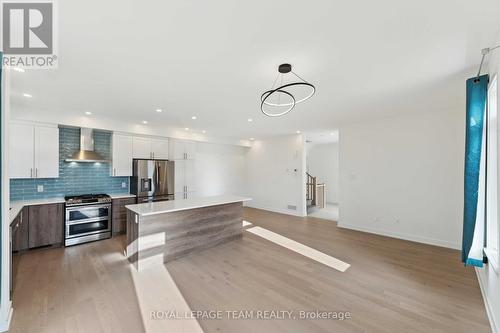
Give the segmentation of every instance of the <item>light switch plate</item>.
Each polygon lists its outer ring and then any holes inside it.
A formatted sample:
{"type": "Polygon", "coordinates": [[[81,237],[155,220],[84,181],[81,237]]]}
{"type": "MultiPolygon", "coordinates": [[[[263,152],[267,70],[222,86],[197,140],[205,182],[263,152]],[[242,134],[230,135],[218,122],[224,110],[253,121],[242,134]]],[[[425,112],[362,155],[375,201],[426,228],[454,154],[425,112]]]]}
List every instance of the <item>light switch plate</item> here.
{"type": "Polygon", "coordinates": [[[37,192],[43,192],[44,190],[43,185],[38,185],[37,188],[37,192]]]}
{"type": "Polygon", "coordinates": [[[127,186],[126,182],[122,182],[122,184],[121,182],[122,188],[126,188],[127,186]]]}

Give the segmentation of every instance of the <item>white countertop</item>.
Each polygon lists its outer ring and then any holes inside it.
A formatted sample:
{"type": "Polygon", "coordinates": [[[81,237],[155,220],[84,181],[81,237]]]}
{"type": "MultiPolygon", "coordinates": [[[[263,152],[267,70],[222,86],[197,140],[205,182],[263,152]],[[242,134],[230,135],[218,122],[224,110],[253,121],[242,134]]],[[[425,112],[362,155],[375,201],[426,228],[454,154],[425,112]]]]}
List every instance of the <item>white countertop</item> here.
{"type": "Polygon", "coordinates": [[[201,197],[155,202],[130,205],[124,206],[128,209],[141,216],[146,216],[192,209],[211,206],[233,203],[238,202],[250,201],[251,198],[232,195],[220,195],[222,196],[201,197]]]}
{"type": "Polygon", "coordinates": [[[53,198],[42,199],[24,200],[20,200],[10,201],[9,223],[13,223],[12,222],[23,208],[26,206],[40,205],[47,204],[64,203],[65,201],[64,197],[55,197],[53,198]]]}
{"type": "MultiPolygon", "coordinates": [[[[10,201],[9,223],[13,223],[12,222],[23,208],[26,206],[40,205],[47,204],[64,203],[65,201],[64,197],[54,197],[52,198],[41,199],[25,200],[18,200],[10,201]]],[[[115,194],[110,194],[111,199],[132,198],[137,197],[133,194],[127,193],[119,193],[115,194]]]]}

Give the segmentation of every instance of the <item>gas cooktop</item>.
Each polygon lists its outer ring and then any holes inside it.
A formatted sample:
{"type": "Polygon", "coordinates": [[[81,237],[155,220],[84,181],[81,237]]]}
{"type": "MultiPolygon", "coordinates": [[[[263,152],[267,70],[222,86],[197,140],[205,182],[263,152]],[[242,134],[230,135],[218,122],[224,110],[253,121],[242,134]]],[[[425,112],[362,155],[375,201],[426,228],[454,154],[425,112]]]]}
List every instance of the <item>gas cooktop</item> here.
{"type": "Polygon", "coordinates": [[[76,205],[89,204],[102,203],[106,203],[111,202],[111,198],[109,195],[105,194],[87,194],[83,195],[65,196],[66,206],[76,205]]]}

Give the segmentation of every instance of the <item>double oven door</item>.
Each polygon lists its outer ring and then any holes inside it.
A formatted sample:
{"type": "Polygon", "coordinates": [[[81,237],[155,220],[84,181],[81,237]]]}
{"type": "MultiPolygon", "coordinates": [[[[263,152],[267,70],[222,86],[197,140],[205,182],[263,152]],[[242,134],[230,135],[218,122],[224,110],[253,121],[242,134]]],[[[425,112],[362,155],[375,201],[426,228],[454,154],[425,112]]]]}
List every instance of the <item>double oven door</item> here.
{"type": "Polygon", "coordinates": [[[76,206],[72,206],[66,207],[65,245],[73,245],[89,241],[107,238],[111,236],[111,203],[105,203],[103,204],[95,204],[76,206]]]}

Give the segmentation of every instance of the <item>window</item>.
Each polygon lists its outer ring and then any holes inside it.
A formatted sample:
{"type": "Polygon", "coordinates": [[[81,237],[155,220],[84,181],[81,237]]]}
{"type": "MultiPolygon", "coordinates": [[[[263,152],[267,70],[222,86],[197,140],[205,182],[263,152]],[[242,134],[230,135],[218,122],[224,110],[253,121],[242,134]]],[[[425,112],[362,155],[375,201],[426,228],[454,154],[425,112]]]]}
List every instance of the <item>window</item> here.
{"type": "Polygon", "coordinates": [[[497,77],[495,76],[488,89],[488,103],[487,150],[487,182],[486,227],[486,247],[484,251],[487,256],[490,263],[496,271],[500,273],[499,238],[499,234],[500,230],[499,226],[498,191],[498,146],[498,135],[497,98],[498,94],[497,77]]]}

